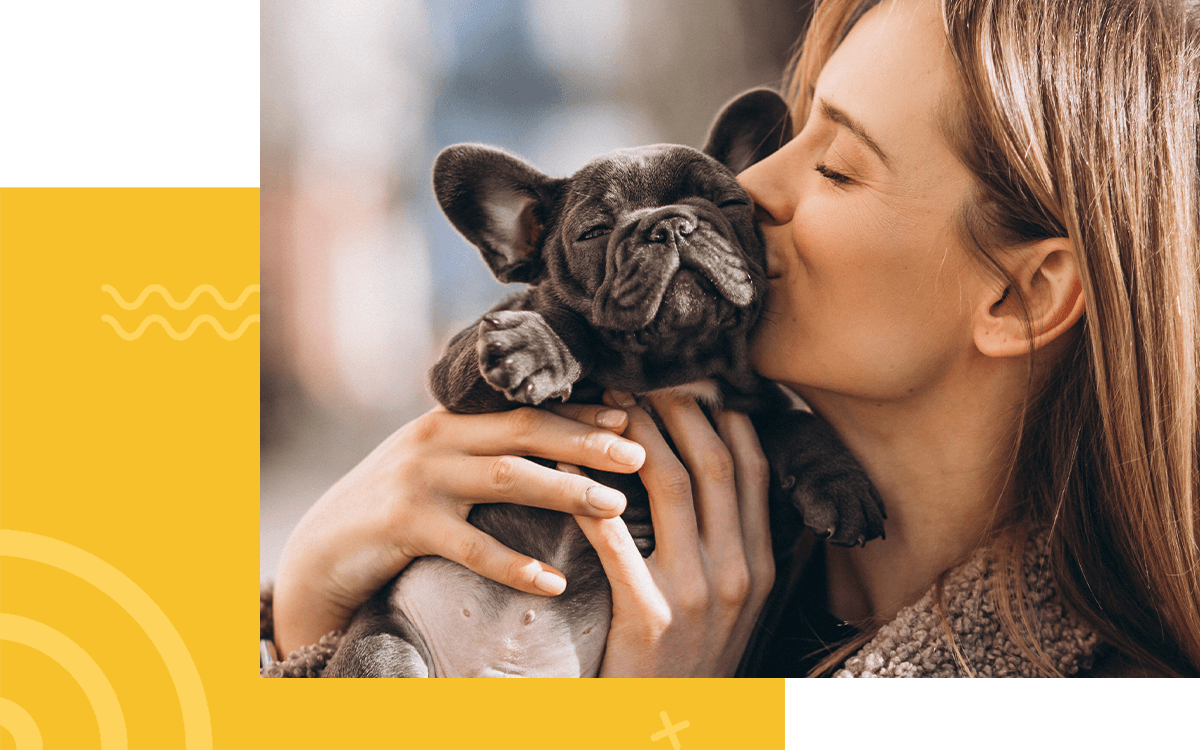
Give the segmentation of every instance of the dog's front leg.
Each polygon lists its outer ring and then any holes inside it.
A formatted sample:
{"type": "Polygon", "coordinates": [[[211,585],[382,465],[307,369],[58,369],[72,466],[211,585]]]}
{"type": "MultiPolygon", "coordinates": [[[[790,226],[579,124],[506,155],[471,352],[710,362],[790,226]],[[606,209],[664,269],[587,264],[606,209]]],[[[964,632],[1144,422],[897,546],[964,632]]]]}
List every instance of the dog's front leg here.
{"type": "Polygon", "coordinates": [[[881,498],[863,468],[841,441],[828,423],[813,414],[797,410],[756,413],[752,417],[762,446],[772,470],[772,532],[792,534],[797,530],[795,511],[800,511],[802,522],[821,538],[842,546],[859,545],[883,535],[886,515],[881,498]]]}
{"type": "Polygon", "coordinates": [[[571,395],[573,387],[585,374],[585,363],[571,349],[564,337],[571,338],[569,330],[560,325],[557,330],[545,316],[535,311],[521,310],[517,311],[496,311],[485,315],[479,323],[477,341],[477,359],[479,371],[486,381],[513,402],[529,405],[538,405],[549,399],[566,399],[571,395]]]}
{"type": "Polygon", "coordinates": [[[568,398],[575,383],[590,372],[596,344],[587,339],[586,328],[570,313],[552,311],[546,314],[527,309],[525,299],[519,297],[510,300],[487,314],[476,324],[460,333],[451,341],[446,354],[431,371],[431,388],[436,399],[449,410],[461,413],[476,413],[502,411],[524,404],[537,405],[551,398],[568,398]]]}
{"type": "Polygon", "coordinates": [[[438,402],[450,411],[458,413],[484,413],[501,411],[513,408],[514,404],[502,393],[493,388],[481,375],[478,363],[477,346],[479,325],[475,324],[459,333],[451,340],[443,357],[435,364],[430,373],[430,389],[438,402]]]}

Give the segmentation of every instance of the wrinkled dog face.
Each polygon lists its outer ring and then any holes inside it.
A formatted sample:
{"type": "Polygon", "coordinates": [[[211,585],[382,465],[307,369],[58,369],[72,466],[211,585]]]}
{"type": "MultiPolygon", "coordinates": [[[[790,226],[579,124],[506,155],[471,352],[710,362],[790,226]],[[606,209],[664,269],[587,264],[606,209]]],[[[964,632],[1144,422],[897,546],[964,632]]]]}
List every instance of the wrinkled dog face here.
{"type": "Polygon", "coordinates": [[[590,162],[563,185],[560,209],[546,228],[545,258],[558,288],[570,297],[563,301],[597,328],[626,332],[679,332],[717,325],[727,328],[757,317],[763,285],[764,253],[753,219],[751,201],[728,169],[703,153],[686,147],[659,145],[613,152],[590,162]]]}
{"type": "Polygon", "coordinates": [[[765,285],[765,253],[749,197],[738,184],[734,174],[778,148],[792,132],[787,105],[777,94],[760,88],[737,97],[719,113],[703,151],[677,145],[657,145],[615,151],[596,158],[569,178],[551,178],[517,157],[486,145],[464,144],[448,147],[434,164],[434,189],[441,207],[452,224],[477,247],[499,281],[531,283],[527,309],[558,319],[549,328],[565,325],[563,315],[580,315],[590,334],[574,344],[606,352],[593,358],[590,377],[605,387],[637,391],[677,385],[716,373],[748,379],[744,340],[760,313],[765,285]]]}

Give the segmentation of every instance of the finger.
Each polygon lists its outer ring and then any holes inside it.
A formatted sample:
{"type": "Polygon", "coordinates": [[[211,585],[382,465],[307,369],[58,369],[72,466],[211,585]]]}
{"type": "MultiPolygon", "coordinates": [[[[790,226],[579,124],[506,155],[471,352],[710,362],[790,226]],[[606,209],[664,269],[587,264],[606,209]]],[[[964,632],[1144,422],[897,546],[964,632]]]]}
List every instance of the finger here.
{"type": "Polygon", "coordinates": [[[652,605],[661,605],[662,599],[646,561],[642,557],[624,523],[619,519],[600,519],[576,516],[576,520],[589,542],[596,551],[612,588],[614,614],[622,608],[631,606],[641,608],[652,605]]]}
{"type": "Polygon", "coordinates": [[[734,554],[740,556],[743,545],[738,505],[738,491],[735,465],[732,455],[694,399],[686,396],[656,395],[651,398],[651,403],[672,438],[681,457],[691,476],[695,495],[695,512],[701,541],[710,552],[734,554]]]}
{"type": "Polygon", "coordinates": [[[554,461],[561,461],[621,473],[636,471],[643,464],[645,453],[642,447],[605,429],[591,428],[573,419],[565,418],[546,410],[525,407],[505,412],[475,415],[448,414],[444,417],[445,429],[453,434],[460,448],[475,455],[499,455],[503,454],[534,455],[554,461]]]}
{"type": "Polygon", "coordinates": [[[566,582],[562,573],[556,569],[530,557],[513,551],[490,536],[464,521],[458,523],[448,522],[437,536],[439,541],[432,551],[436,554],[461,565],[482,576],[527,593],[548,596],[556,596],[565,590],[566,582]]]}
{"type": "Polygon", "coordinates": [[[775,568],[771,545],[769,522],[768,465],[749,417],[735,412],[720,412],[715,417],[718,433],[729,449],[734,459],[738,488],[739,506],[746,566],[749,578],[742,605],[726,650],[724,661],[734,666],[740,659],[743,651],[750,638],[759,614],[774,584],[775,568]]]}
{"type": "Polygon", "coordinates": [[[627,415],[623,410],[611,408],[603,405],[568,403],[555,403],[545,407],[559,415],[586,424],[609,430],[616,434],[621,434],[627,426],[627,415]]]}
{"type": "Polygon", "coordinates": [[[653,527],[655,531],[655,553],[659,560],[669,561],[671,569],[698,573],[702,568],[697,522],[693,499],[691,476],[666,442],[658,427],[645,410],[637,406],[628,408],[629,424],[625,435],[645,447],[646,460],[638,474],[648,493],[653,527]]]}
{"type": "Polygon", "coordinates": [[[774,568],[771,544],[769,513],[769,467],[750,418],[742,413],[723,411],[716,415],[718,434],[729,449],[734,461],[739,500],[738,504],[743,541],[753,581],[756,587],[763,581],[769,590],[774,568]]]}
{"type": "Polygon", "coordinates": [[[550,509],[577,515],[615,517],[625,510],[626,499],[620,491],[601,484],[579,473],[568,473],[540,465],[522,457],[508,455],[455,457],[436,460],[443,465],[430,470],[445,479],[445,493],[476,503],[507,502],[550,509]]]}

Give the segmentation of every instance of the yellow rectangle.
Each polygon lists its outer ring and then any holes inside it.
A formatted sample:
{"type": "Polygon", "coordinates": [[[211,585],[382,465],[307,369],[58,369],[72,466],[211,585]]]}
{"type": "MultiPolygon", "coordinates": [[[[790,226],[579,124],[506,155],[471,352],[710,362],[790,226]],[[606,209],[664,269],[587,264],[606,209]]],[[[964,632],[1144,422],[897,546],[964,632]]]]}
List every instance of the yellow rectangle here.
{"type": "Polygon", "coordinates": [[[399,747],[574,748],[782,748],[784,687],[782,680],[264,681],[257,676],[258,513],[259,193],[257,189],[4,189],[0,193],[0,591],[0,725],[0,750],[25,745],[36,733],[45,747],[218,748],[257,747],[345,747],[368,740],[399,747]]]}

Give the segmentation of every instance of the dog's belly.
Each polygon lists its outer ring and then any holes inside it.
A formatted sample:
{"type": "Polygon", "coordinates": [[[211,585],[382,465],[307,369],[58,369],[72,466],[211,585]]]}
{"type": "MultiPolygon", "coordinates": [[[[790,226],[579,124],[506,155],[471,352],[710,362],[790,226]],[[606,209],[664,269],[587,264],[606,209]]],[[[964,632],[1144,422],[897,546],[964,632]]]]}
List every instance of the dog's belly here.
{"type": "Polygon", "coordinates": [[[426,649],[430,677],[592,677],[598,673],[608,627],[608,613],[593,610],[572,612],[556,603],[553,597],[541,597],[511,590],[497,594],[482,578],[442,558],[421,558],[395,586],[390,602],[409,620],[426,649]]]}
{"type": "Polygon", "coordinates": [[[530,595],[490,581],[453,562],[435,556],[414,561],[396,581],[389,596],[389,605],[409,622],[423,650],[430,677],[594,677],[598,673],[611,617],[611,594],[599,560],[571,516],[517,506],[482,506],[473,522],[502,542],[562,570],[568,581],[567,591],[555,598],[530,595]]]}

